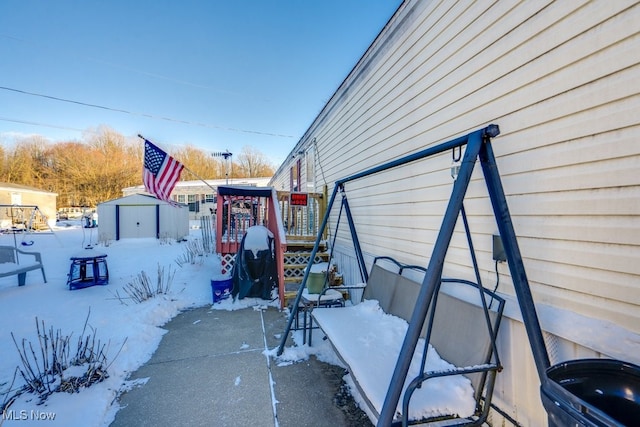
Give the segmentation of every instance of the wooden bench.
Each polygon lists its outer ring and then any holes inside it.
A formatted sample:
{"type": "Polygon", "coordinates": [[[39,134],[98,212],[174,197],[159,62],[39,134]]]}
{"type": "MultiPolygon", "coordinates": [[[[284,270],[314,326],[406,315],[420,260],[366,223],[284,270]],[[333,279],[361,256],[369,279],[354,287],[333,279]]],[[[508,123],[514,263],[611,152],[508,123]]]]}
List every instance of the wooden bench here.
{"type": "Polygon", "coordinates": [[[39,269],[41,270],[44,282],[46,283],[46,277],[40,253],[23,251],[13,246],[0,246],[0,277],[6,277],[16,275],[18,276],[18,286],[24,286],[26,281],[26,272],[39,269]]]}
{"type": "MultiPolygon", "coordinates": [[[[449,419],[454,424],[467,424],[471,421],[476,425],[482,425],[488,414],[496,375],[501,369],[495,341],[505,301],[491,291],[465,280],[443,278],[439,289],[434,295],[405,383],[394,423],[428,422],[449,419]],[[428,359],[422,360],[425,342],[436,350],[430,349],[428,359]]],[[[312,310],[312,317],[331,343],[338,356],[347,367],[352,383],[359,395],[355,397],[375,424],[378,420],[420,287],[425,268],[404,265],[388,257],[375,258],[360,304],[340,308],[312,310]]]]}

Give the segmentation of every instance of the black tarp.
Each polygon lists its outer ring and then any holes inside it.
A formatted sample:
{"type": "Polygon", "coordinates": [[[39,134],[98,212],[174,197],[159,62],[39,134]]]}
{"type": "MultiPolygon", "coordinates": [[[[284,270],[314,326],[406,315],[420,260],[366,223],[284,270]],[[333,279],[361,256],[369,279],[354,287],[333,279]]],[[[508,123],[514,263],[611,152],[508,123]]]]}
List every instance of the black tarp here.
{"type": "Polygon", "coordinates": [[[278,276],[274,250],[274,240],[272,236],[267,237],[266,247],[270,248],[257,251],[245,248],[245,244],[247,237],[255,230],[265,228],[261,226],[249,227],[242,239],[241,244],[238,250],[232,271],[233,285],[232,292],[232,297],[240,299],[247,297],[259,298],[267,300],[271,299],[271,292],[273,288],[277,287],[278,276]]]}

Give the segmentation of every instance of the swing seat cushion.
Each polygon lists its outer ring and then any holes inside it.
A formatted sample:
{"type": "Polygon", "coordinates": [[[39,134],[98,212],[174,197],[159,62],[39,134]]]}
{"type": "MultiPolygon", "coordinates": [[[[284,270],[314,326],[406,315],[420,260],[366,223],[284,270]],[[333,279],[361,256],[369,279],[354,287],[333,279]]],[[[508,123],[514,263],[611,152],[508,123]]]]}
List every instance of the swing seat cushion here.
{"type": "MultiPolygon", "coordinates": [[[[372,418],[377,419],[382,408],[408,325],[404,319],[385,313],[376,300],[366,300],[359,304],[334,310],[314,310],[313,315],[316,321],[330,340],[340,358],[348,367],[352,381],[356,382],[362,398],[366,400],[367,405],[373,414],[372,418]]],[[[422,387],[414,392],[411,402],[409,419],[417,419],[430,418],[455,414],[463,418],[473,415],[475,408],[474,390],[469,379],[463,375],[434,378],[424,383],[422,387]]],[[[441,358],[433,347],[429,346],[426,368],[429,371],[445,371],[456,370],[455,366],[441,358]]],[[[405,385],[418,374],[425,340],[421,338],[414,353],[405,385]]],[[[398,413],[402,413],[402,402],[400,401],[397,408],[398,413]]]]}
{"type": "Polygon", "coordinates": [[[24,286],[26,279],[26,273],[29,271],[40,269],[42,273],[44,282],[46,283],[46,277],[40,253],[23,251],[12,246],[0,246],[0,277],[18,276],[18,286],[24,286]]]}
{"type": "MultiPolygon", "coordinates": [[[[413,356],[402,392],[403,397],[410,381],[420,375],[420,363],[424,348],[429,316],[434,315],[424,373],[429,377],[412,394],[407,415],[409,420],[439,420],[445,418],[453,418],[464,424],[471,420],[478,420],[478,408],[483,408],[483,417],[487,417],[483,398],[490,402],[495,374],[500,368],[494,359],[492,340],[497,332],[504,305],[503,299],[483,288],[481,293],[489,309],[485,312],[479,301],[479,286],[466,280],[442,278],[441,289],[447,289],[438,293],[435,314],[431,305],[413,356]],[[492,324],[493,334],[487,329],[487,319],[492,324]]],[[[355,305],[331,310],[313,310],[312,316],[329,341],[348,370],[353,389],[358,392],[361,405],[375,424],[378,420],[403,343],[421,286],[401,271],[425,271],[418,267],[404,266],[391,259],[399,268],[399,272],[392,272],[374,262],[365,289],[363,302],[355,305]]],[[[396,409],[396,414],[402,414],[402,397],[396,409]]]]}

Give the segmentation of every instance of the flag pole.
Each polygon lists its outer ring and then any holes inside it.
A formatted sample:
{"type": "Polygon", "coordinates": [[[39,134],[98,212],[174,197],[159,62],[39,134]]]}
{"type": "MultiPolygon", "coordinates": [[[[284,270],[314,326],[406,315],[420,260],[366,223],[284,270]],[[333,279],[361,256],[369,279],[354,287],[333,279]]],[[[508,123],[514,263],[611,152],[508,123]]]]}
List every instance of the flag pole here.
{"type": "MultiPolygon", "coordinates": [[[[217,194],[217,189],[212,186],[202,178],[195,173],[187,167],[181,162],[183,169],[188,172],[201,181],[212,190],[217,194]]],[[[149,140],[140,134],[136,135],[145,141],[153,142],[149,140]]]]}

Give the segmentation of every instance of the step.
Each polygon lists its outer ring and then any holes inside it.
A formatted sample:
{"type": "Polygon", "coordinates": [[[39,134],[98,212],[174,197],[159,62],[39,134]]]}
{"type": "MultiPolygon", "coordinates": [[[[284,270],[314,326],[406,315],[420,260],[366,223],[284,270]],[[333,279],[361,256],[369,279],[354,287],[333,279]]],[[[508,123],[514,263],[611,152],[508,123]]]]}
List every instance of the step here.
{"type": "MultiPolygon", "coordinates": [[[[305,242],[291,242],[287,241],[287,251],[312,251],[315,245],[315,241],[305,242]]],[[[322,243],[319,246],[319,250],[322,251],[326,250],[326,244],[322,243]]]]}
{"type": "Polygon", "coordinates": [[[288,270],[295,269],[304,270],[307,266],[308,264],[304,263],[306,264],[284,264],[284,269],[290,269],[288,270]]]}
{"type": "MultiPolygon", "coordinates": [[[[296,256],[307,256],[307,257],[311,256],[312,252],[312,251],[308,250],[298,251],[291,251],[289,250],[284,253],[285,255],[296,256]]],[[[322,256],[327,258],[329,257],[329,253],[325,251],[317,251],[315,256],[322,256]]]]}
{"type": "MultiPolygon", "coordinates": [[[[284,253],[285,258],[286,257],[304,257],[309,258],[313,252],[309,251],[288,251],[284,253]]],[[[328,260],[329,256],[329,252],[317,252],[315,257],[319,257],[328,260]]]]}

